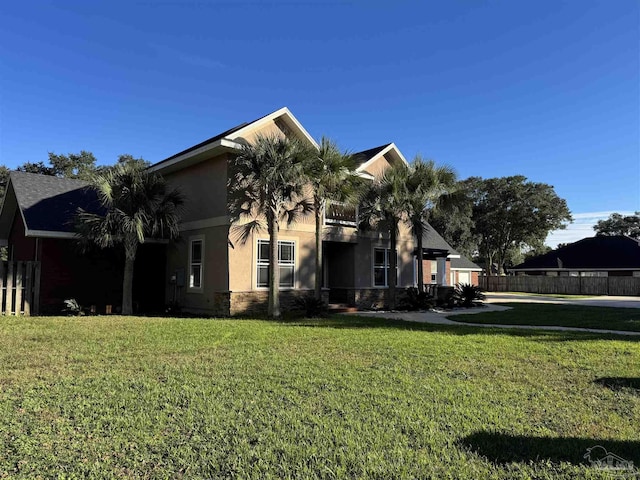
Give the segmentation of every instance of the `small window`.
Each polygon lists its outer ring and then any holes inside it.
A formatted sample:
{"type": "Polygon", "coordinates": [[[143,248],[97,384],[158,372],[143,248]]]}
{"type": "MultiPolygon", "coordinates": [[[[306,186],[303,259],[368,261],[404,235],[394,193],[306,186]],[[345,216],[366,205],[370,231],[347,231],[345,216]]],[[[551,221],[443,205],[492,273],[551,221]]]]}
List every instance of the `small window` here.
{"type": "Polygon", "coordinates": [[[197,290],[202,289],[203,285],[203,261],[204,251],[203,253],[204,242],[203,238],[198,238],[190,240],[189,265],[189,288],[197,290]]]}
{"type": "MultiPolygon", "coordinates": [[[[390,267],[389,256],[390,249],[380,248],[375,248],[374,251],[373,274],[374,286],[384,287],[388,286],[388,279],[390,267]]],[[[396,252],[396,279],[398,275],[398,258],[396,252]]]]}
{"type": "MultiPolygon", "coordinates": [[[[295,243],[292,241],[278,241],[278,265],[280,277],[279,288],[293,288],[295,281],[294,275],[295,269],[295,243]]],[[[258,240],[257,251],[257,263],[256,284],[258,288],[267,288],[269,284],[269,240],[258,240]]]]}

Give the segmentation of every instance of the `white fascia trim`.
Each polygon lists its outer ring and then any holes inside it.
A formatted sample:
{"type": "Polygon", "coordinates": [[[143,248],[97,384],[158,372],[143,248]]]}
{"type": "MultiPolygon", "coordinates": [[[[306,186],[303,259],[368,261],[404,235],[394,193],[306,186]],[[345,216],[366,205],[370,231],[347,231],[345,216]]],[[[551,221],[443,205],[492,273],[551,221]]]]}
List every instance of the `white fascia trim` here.
{"type": "Polygon", "coordinates": [[[450,267],[450,270],[455,271],[482,271],[482,268],[462,268],[450,267]]]}
{"type": "Polygon", "coordinates": [[[446,257],[449,258],[460,258],[462,257],[458,254],[450,254],[446,257]]]}
{"type": "Polygon", "coordinates": [[[154,172],[166,169],[168,167],[192,157],[216,148],[223,147],[235,149],[240,149],[241,145],[236,142],[224,138],[184,154],[169,161],[165,162],[161,162],[153,166],[149,167],[149,171],[154,172]]]}
{"type": "Polygon", "coordinates": [[[213,217],[200,220],[191,221],[182,223],[178,226],[180,231],[184,231],[200,229],[205,228],[223,226],[230,225],[230,221],[229,217],[225,216],[219,216],[217,217],[213,217]]]}
{"type": "Polygon", "coordinates": [[[224,139],[230,140],[244,135],[248,132],[254,130],[259,127],[282,116],[286,116],[291,120],[298,130],[309,142],[317,148],[319,148],[319,146],[313,138],[293,115],[287,107],[282,107],[282,108],[270,114],[263,118],[244,127],[239,130],[232,133],[224,139]]]}
{"type": "Polygon", "coordinates": [[[25,229],[25,237],[53,238],[64,239],[71,239],[78,238],[78,234],[71,232],[48,231],[38,230],[33,230],[25,229]]]}
{"type": "Polygon", "coordinates": [[[365,169],[385,154],[391,150],[395,150],[403,162],[408,166],[409,164],[403,155],[394,143],[392,143],[385,148],[376,155],[366,162],[358,167],[355,172],[360,172],[365,169]]]}
{"type": "Polygon", "coordinates": [[[369,180],[374,180],[375,178],[374,176],[366,172],[358,171],[356,171],[355,174],[356,176],[369,180]]]}

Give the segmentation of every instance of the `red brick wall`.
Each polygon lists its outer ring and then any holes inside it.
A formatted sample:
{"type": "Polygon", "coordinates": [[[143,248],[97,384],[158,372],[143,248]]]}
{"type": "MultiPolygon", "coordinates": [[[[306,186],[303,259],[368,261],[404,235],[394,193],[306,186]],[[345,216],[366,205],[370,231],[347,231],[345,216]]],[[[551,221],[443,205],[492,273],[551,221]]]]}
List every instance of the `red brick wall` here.
{"type": "MultiPolygon", "coordinates": [[[[423,284],[430,284],[432,283],[431,279],[431,275],[437,273],[437,264],[436,266],[436,270],[432,272],[431,269],[431,264],[432,260],[423,260],[423,284]]],[[[449,284],[450,280],[450,260],[447,258],[445,271],[446,273],[446,283],[449,284]]]]}

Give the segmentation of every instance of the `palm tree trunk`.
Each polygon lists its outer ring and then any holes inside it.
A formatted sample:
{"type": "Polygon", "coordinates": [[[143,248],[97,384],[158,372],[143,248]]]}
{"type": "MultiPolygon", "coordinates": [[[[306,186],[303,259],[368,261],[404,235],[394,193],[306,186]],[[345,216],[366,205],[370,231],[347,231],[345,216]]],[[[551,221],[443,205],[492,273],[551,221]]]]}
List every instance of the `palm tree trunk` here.
{"type": "Polygon", "coordinates": [[[417,272],[417,282],[418,290],[421,294],[424,290],[423,267],[423,242],[422,233],[417,235],[417,261],[418,265],[417,272]]]}
{"type": "Polygon", "coordinates": [[[278,260],[278,221],[273,213],[269,213],[267,218],[268,224],[268,229],[270,238],[269,242],[269,282],[268,305],[268,316],[271,318],[279,318],[281,314],[280,310],[279,295],[279,282],[280,278],[278,260]]]}
{"type": "Polygon", "coordinates": [[[133,278],[134,274],[134,266],[138,243],[137,239],[127,239],[125,242],[125,264],[123,281],[122,304],[122,315],[131,315],[133,312],[132,303],[133,278]]]}
{"type": "Polygon", "coordinates": [[[314,201],[315,219],[315,241],[316,245],[315,266],[315,278],[314,293],[317,300],[322,300],[322,241],[321,237],[322,231],[322,215],[323,205],[321,200],[316,198],[314,201]]]}
{"type": "Polygon", "coordinates": [[[390,309],[395,309],[396,303],[396,294],[397,272],[397,262],[396,239],[396,231],[397,225],[394,221],[390,231],[390,242],[389,261],[390,271],[388,275],[388,281],[389,305],[390,309]]]}

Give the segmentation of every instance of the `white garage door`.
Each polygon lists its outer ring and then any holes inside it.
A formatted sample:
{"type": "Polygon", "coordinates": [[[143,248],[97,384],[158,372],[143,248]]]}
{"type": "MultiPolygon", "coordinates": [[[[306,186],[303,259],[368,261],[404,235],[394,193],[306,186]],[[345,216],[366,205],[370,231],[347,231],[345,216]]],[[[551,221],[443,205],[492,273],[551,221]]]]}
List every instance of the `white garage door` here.
{"type": "Polygon", "coordinates": [[[459,273],[458,271],[458,282],[464,284],[469,284],[470,282],[470,272],[464,272],[460,271],[459,273]]]}

